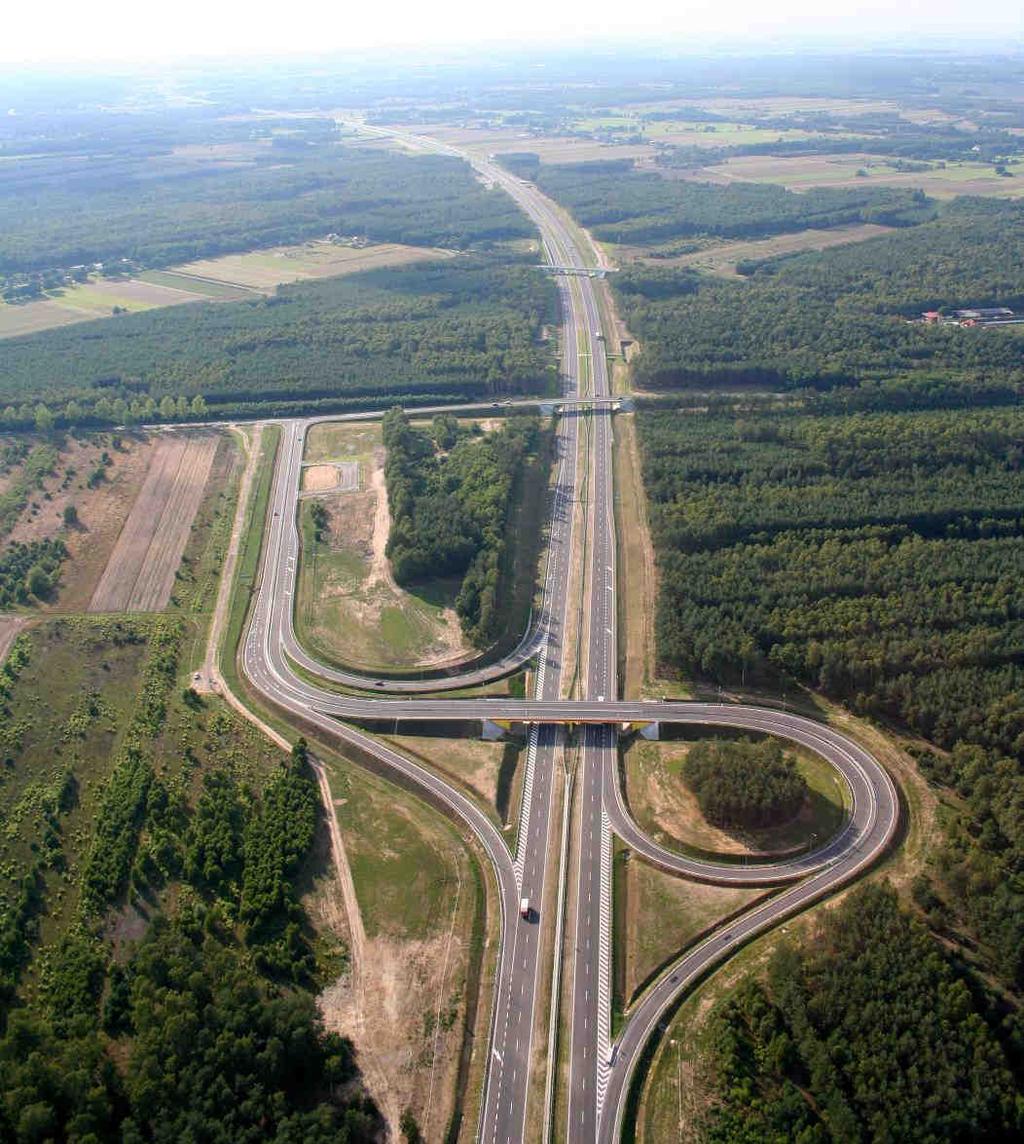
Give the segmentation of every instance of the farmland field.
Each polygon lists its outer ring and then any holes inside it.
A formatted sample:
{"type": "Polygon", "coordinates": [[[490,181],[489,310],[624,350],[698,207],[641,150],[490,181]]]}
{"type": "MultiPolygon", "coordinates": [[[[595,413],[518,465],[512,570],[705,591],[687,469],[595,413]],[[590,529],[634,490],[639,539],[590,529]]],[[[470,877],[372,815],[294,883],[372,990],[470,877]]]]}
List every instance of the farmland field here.
{"type": "Polygon", "coordinates": [[[640,159],[653,157],[654,149],[648,144],[606,144],[595,140],[568,136],[553,136],[537,137],[518,128],[506,127],[432,127],[426,133],[432,138],[463,149],[475,155],[487,155],[492,153],[528,151],[538,154],[543,162],[550,163],[584,162],[602,159],[640,159]]]}
{"type": "Polygon", "coordinates": [[[124,526],[91,601],[90,612],[155,611],[166,607],[191,526],[204,492],[219,441],[215,434],[189,437],[177,436],[160,442],[152,458],[146,479],[124,526]]]}
{"type": "Polygon", "coordinates": [[[1024,195],[1024,173],[1011,177],[997,175],[991,165],[967,162],[948,162],[941,166],[933,163],[928,171],[900,171],[882,157],[862,153],[852,154],[785,157],[766,155],[740,156],[718,165],[692,171],[686,176],[697,180],[765,182],[781,185],[793,190],[805,190],[815,187],[860,187],[881,185],[921,189],[928,195],[939,198],[951,198],[957,195],[986,195],[1015,196],[1024,195]]]}
{"type": "MultiPolygon", "coordinates": [[[[0,338],[13,337],[59,326],[112,316],[115,307],[128,313],[205,300],[209,294],[154,281],[131,279],[97,280],[66,287],[61,292],[38,300],[17,304],[0,304],[0,338]]],[[[240,296],[238,291],[233,291],[235,297],[240,296]]]]}
{"type": "Polygon", "coordinates": [[[277,285],[310,279],[331,277],[417,261],[451,257],[451,252],[429,247],[413,247],[389,243],[360,248],[337,246],[327,242],[312,242],[299,245],[276,247],[192,262],[163,270],[150,270],[129,279],[99,279],[73,285],[40,299],[18,304],[0,304],[0,338],[14,337],[69,324],[114,316],[114,308],[130,313],[157,308],[204,301],[238,301],[252,296],[253,292],[273,292],[277,285]]]}
{"type": "Polygon", "coordinates": [[[862,223],[825,230],[813,229],[748,241],[726,242],[694,252],[665,257],[640,247],[626,246],[614,247],[614,256],[620,260],[635,258],[659,266],[687,266],[714,274],[731,277],[737,275],[737,264],[746,260],[762,259],[807,251],[818,251],[831,247],[864,241],[890,232],[892,228],[872,223],[862,223]]]}
{"type": "Polygon", "coordinates": [[[173,268],[173,274],[243,286],[258,290],[271,290],[279,284],[315,278],[330,277],[416,261],[451,257],[452,252],[430,247],[414,247],[393,243],[383,243],[362,247],[346,247],[324,241],[276,247],[192,262],[173,268]]]}

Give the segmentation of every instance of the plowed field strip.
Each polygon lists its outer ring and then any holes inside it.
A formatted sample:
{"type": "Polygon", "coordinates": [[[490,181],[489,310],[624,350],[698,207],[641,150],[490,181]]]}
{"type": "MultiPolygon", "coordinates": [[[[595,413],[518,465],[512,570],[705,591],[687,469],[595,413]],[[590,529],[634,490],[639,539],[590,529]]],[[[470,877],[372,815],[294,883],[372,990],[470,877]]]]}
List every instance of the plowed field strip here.
{"type": "Polygon", "coordinates": [[[159,610],[166,606],[194,518],[201,502],[212,465],[218,441],[215,436],[189,439],[174,480],[166,499],[155,534],[144,556],[127,608],[129,612],[159,610]]]}
{"type": "Polygon", "coordinates": [[[113,612],[158,610],[166,605],[185,544],[211,469],[219,438],[211,435],[202,437],[169,437],[158,444],[147,476],[119,536],[106,568],[93,595],[89,610],[93,612],[113,612]]]}
{"type": "Polygon", "coordinates": [[[117,612],[126,610],[137,579],[142,562],[156,531],[163,505],[178,468],[186,443],[185,438],[168,438],[158,444],[142,487],[119,535],[106,567],[93,595],[89,610],[93,612],[117,612]]]}

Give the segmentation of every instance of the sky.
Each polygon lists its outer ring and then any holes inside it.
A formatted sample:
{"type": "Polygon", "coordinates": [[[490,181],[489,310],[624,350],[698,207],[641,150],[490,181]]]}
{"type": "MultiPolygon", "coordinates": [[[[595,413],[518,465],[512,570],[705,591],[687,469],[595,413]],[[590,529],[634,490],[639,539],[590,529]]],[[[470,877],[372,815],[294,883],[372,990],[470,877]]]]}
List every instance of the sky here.
{"type": "Polygon", "coordinates": [[[0,31],[0,62],[24,66],[58,59],[96,65],[108,60],[127,62],[166,58],[311,53],[387,48],[463,47],[475,44],[580,44],[593,41],[646,42],[685,47],[744,45],[795,40],[824,40],[832,44],[888,41],[943,42],[954,47],[969,41],[1024,47],[1024,1],[990,0],[975,6],[956,0],[635,0],[515,0],[510,5],[487,0],[348,0],[175,0],[165,5],[134,0],[50,0],[40,3],[7,3],[0,31]]]}

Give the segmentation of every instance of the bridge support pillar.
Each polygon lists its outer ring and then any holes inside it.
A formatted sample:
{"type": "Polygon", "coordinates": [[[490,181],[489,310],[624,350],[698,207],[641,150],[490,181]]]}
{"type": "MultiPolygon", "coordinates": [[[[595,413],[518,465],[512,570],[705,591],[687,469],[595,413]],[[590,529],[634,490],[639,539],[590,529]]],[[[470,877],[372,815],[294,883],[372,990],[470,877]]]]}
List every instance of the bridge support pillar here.
{"type": "Polygon", "coordinates": [[[645,739],[655,741],[660,740],[660,722],[653,721],[642,725],[639,729],[640,735],[645,739]]]}

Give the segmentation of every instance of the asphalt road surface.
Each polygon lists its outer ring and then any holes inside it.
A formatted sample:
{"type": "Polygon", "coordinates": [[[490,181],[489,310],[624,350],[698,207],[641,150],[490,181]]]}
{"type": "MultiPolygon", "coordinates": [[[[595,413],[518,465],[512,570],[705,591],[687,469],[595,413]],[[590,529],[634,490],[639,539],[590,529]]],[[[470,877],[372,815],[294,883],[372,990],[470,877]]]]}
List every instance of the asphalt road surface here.
{"type": "MultiPolygon", "coordinates": [[[[746,705],[620,700],[616,676],[617,641],[610,411],[601,404],[590,415],[589,539],[584,594],[582,697],[565,697],[561,685],[580,416],[562,416],[550,547],[541,614],[526,640],[539,665],[534,694],[528,699],[456,699],[410,694],[338,694],[299,677],[292,660],[302,662],[292,623],[298,554],[296,506],[306,422],[284,422],[265,538],[261,578],[242,650],[242,668],[254,686],[275,705],[368,754],[463,822],[477,836],[495,869],[501,901],[501,945],[492,1014],[486,1085],[479,1134],[485,1141],[523,1141],[535,1092],[534,1032],[545,1015],[536,1012],[542,974],[541,941],[547,919],[520,920],[519,898],[547,902],[545,875],[554,826],[551,813],[554,765],[564,724],[583,724],[575,881],[576,925],[572,934],[568,1138],[574,1142],[618,1139],[635,1063],[668,1009],[688,987],[747,940],[854,877],[886,848],[897,830],[898,795],[886,771],[862,747],[833,729],[791,713],[746,705]],[[632,820],[618,786],[617,725],[654,721],[730,727],[774,734],[813,749],[837,769],[850,791],[851,813],[844,831],[817,850],[784,862],[742,866],[700,862],[657,846],[632,820]],[[679,959],[639,1001],[614,1045],[610,1044],[610,849],[612,828],[634,849],[668,870],[696,879],[742,885],[786,885],[782,892],[729,923],[679,959]],[[530,725],[518,851],[513,859],[501,834],[474,803],[429,771],[350,723],[413,720],[507,720],[530,725]]],[[[591,278],[559,278],[565,321],[567,408],[585,375],[598,397],[608,393],[604,348],[591,278]]],[[[516,198],[541,230],[547,259],[556,265],[578,265],[593,253],[579,249],[564,216],[535,190],[493,164],[474,160],[474,165],[516,198]]],[[[316,663],[306,671],[326,674],[316,663]]]]}

